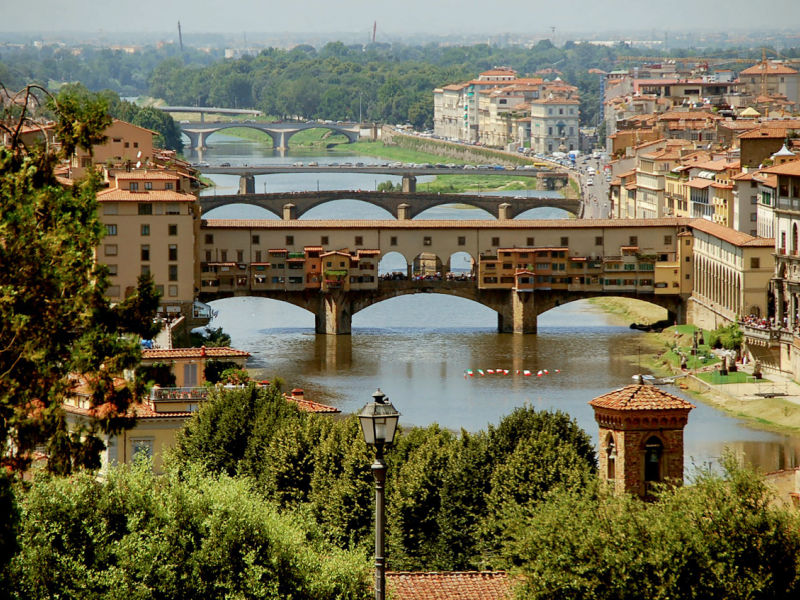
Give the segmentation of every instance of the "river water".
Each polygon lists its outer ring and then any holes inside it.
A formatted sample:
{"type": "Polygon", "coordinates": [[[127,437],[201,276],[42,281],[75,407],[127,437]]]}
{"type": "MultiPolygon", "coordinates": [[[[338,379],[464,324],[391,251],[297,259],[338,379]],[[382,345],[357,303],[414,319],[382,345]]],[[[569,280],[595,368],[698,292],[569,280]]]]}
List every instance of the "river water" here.
{"type": "MultiPolygon", "coordinates": [[[[335,406],[348,413],[359,410],[379,386],[402,414],[401,424],[424,425],[436,422],[447,428],[475,431],[497,422],[516,407],[526,405],[569,413],[590,435],[597,437],[597,426],[588,403],[594,397],[632,382],[632,376],[642,370],[636,365],[643,335],[584,300],[556,308],[538,317],[538,335],[522,336],[496,333],[496,315],[492,310],[467,300],[436,294],[421,294],[392,299],[370,307],[353,316],[351,336],[314,335],[314,315],[287,303],[259,298],[231,298],[211,303],[219,313],[210,326],[221,327],[232,336],[232,344],[253,354],[247,366],[257,379],[281,376],[289,386],[303,388],[309,398],[335,406]],[[510,374],[478,376],[477,369],[508,370],[510,374]],[[534,376],[517,375],[517,371],[532,370],[534,376]],[[549,373],[537,378],[539,370],[549,373]],[[465,374],[471,368],[476,376],[465,374]]],[[[727,446],[766,472],[800,464],[800,438],[747,428],[743,422],[697,401],[685,431],[686,466],[714,464],[727,446]]],[[[374,158],[315,150],[311,152],[291,151],[284,157],[256,143],[216,134],[202,158],[212,164],[228,161],[231,165],[304,162],[384,162],[374,158]]],[[[256,190],[303,191],[322,189],[373,189],[383,180],[399,181],[399,177],[350,174],[278,174],[256,178],[256,190]]],[[[356,200],[325,203],[302,217],[309,219],[390,219],[385,210],[356,200]]],[[[423,212],[420,219],[491,218],[483,210],[446,205],[423,212]]],[[[264,210],[246,205],[233,205],[208,212],[208,218],[277,218],[264,210]]],[[[238,188],[238,177],[210,176],[218,186],[204,194],[234,194],[238,188]]],[[[567,218],[563,210],[542,208],[526,212],[521,218],[567,218]]],[[[405,262],[390,254],[381,263],[381,271],[404,270],[405,262]]],[[[677,388],[667,388],[671,393],[682,395],[677,388]]]]}

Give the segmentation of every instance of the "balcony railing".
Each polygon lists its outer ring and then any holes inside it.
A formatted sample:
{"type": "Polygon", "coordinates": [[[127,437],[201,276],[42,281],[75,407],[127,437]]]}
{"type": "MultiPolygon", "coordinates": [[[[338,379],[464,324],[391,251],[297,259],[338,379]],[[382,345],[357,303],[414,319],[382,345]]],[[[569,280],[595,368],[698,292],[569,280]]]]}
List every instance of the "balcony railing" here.
{"type": "Polygon", "coordinates": [[[204,387],[152,387],[150,394],[150,400],[154,402],[176,402],[181,401],[194,402],[207,400],[209,390],[204,387]]]}

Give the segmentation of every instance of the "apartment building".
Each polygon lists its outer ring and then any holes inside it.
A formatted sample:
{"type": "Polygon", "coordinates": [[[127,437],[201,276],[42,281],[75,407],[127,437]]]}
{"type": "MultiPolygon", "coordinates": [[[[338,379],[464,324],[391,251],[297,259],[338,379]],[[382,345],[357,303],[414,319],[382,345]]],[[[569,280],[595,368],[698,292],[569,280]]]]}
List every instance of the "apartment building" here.
{"type": "Polygon", "coordinates": [[[531,130],[531,151],[538,153],[566,152],[578,149],[579,145],[579,100],[571,95],[557,95],[550,91],[545,97],[530,101],[531,130]]]}
{"type": "Polygon", "coordinates": [[[800,99],[800,72],[779,61],[764,60],[740,72],[739,79],[746,92],[753,97],[762,96],[781,97],[786,99],[792,108],[796,108],[800,99]]]}
{"type": "MultiPolygon", "coordinates": [[[[564,99],[571,108],[562,114],[563,130],[558,130],[558,120],[549,119],[553,116],[545,109],[536,112],[539,118],[540,135],[546,135],[549,126],[554,131],[561,131],[561,135],[549,134],[557,143],[549,144],[554,152],[561,144],[568,149],[578,149],[578,127],[577,88],[558,79],[546,81],[539,77],[519,78],[514,70],[504,67],[497,67],[479,74],[477,79],[445,86],[434,90],[434,133],[443,138],[498,147],[524,146],[532,137],[536,122],[533,117],[533,109],[528,105],[547,97],[564,99]]],[[[546,141],[541,152],[548,152],[546,141]]]]}
{"type": "Polygon", "coordinates": [[[526,141],[530,140],[530,102],[539,98],[541,87],[541,79],[536,83],[522,84],[516,83],[503,87],[486,90],[482,90],[478,95],[478,105],[479,121],[478,134],[479,142],[485,145],[495,147],[506,147],[512,145],[516,147],[524,146],[526,141]]]}
{"type": "Polygon", "coordinates": [[[106,293],[112,301],[122,300],[135,290],[139,275],[151,274],[162,296],[162,311],[169,313],[178,313],[192,304],[196,285],[195,268],[195,242],[199,226],[199,208],[196,195],[190,190],[191,184],[176,171],[139,169],[107,171],[109,188],[97,193],[101,221],[106,231],[97,253],[97,260],[108,267],[111,283],[106,293]]]}
{"type": "Polygon", "coordinates": [[[107,138],[104,143],[93,146],[91,154],[83,148],[77,148],[70,162],[70,179],[80,179],[92,165],[104,165],[108,164],[121,165],[126,163],[130,165],[139,167],[148,165],[154,158],[154,153],[153,137],[158,133],[117,119],[113,119],[112,123],[104,132],[107,138]]]}

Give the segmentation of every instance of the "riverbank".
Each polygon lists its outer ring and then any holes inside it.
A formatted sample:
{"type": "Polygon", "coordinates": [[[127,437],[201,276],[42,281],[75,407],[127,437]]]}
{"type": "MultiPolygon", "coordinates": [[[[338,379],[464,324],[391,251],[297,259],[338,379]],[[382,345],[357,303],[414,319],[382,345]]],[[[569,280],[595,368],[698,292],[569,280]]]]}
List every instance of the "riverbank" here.
{"type": "MultiPolygon", "coordinates": [[[[658,333],[642,333],[638,353],[623,356],[625,360],[658,377],[679,375],[682,390],[693,399],[715,408],[746,423],[753,428],[779,433],[796,434],[800,432],[800,386],[786,377],[766,373],[765,378],[756,382],[750,377],[740,377],[737,383],[725,383],[715,384],[710,376],[719,360],[713,359],[704,360],[689,356],[689,366],[695,374],[688,373],[680,369],[680,358],[671,350],[675,347],[690,347],[694,327],[688,324],[667,328],[658,333]],[[704,381],[698,377],[697,372],[710,381],[704,381]],[[763,396],[777,393],[776,398],[763,396]],[[709,375],[702,375],[703,370],[709,375]]],[[[664,309],[637,300],[624,298],[597,298],[589,301],[612,315],[621,323],[653,323],[666,316],[664,309]]],[[[748,375],[752,375],[752,364],[739,368],[748,375]]],[[[709,348],[701,344],[699,354],[708,356],[709,348]]]]}

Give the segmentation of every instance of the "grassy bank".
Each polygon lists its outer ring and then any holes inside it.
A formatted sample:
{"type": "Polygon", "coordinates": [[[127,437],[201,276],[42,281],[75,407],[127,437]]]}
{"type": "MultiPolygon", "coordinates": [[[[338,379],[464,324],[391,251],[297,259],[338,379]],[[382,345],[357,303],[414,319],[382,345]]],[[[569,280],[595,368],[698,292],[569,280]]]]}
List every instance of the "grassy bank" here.
{"type": "MultiPolygon", "coordinates": [[[[679,380],[684,392],[696,401],[712,406],[733,417],[745,421],[750,427],[781,433],[797,434],[800,430],[800,404],[779,397],[771,398],[754,397],[757,391],[784,391],[784,383],[770,381],[769,376],[754,384],[752,376],[741,372],[730,373],[727,377],[713,371],[696,372],[694,377],[684,377],[679,380]]],[[[672,348],[676,345],[685,351],[689,372],[719,363],[717,358],[708,358],[711,354],[708,345],[699,345],[698,358],[687,353],[692,341],[693,324],[667,328],[659,333],[647,333],[642,336],[641,356],[625,356],[629,362],[636,364],[658,376],[667,376],[684,373],[680,370],[680,357],[672,348]]],[[[709,332],[703,331],[705,339],[709,332]]]]}
{"type": "Polygon", "coordinates": [[[536,189],[536,178],[505,176],[459,175],[445,175],[436,177],[432,182],[417,184],[417,191],[449,193],[459,193],[471,191],[506,191],[536,189]]]}
{"type": "Polygon", "coordinates": [[[589,300],[590,303],[601,308],[606,312],[617,316],[628,324],[632,323],[645,324],[651,324],[667,318],[667,311],[663,308],[644,301],[632,298],[618,297],[597,297],[589,300]]]}
{"type": "Polygon", "coordinates": [[[463,161],[447,158],[437,154],[416,151],[396,146],[386,146],[381,142],[375,142],[362,141],[354,143],[343,145],[332,148],[333,153],[353,154],[357,154],[401,162],[410,163],[442,163],[465,164],[463,161]]]}

